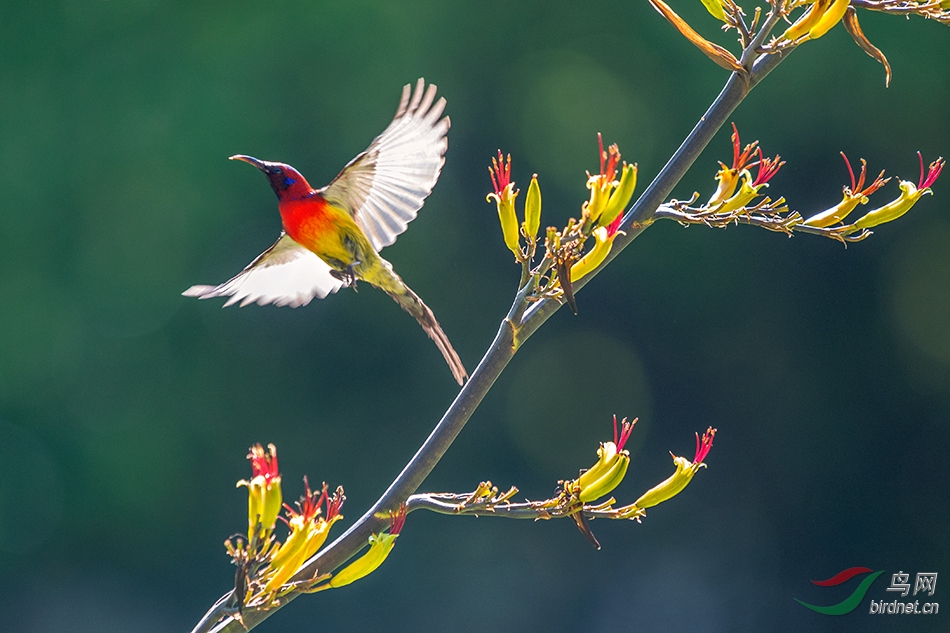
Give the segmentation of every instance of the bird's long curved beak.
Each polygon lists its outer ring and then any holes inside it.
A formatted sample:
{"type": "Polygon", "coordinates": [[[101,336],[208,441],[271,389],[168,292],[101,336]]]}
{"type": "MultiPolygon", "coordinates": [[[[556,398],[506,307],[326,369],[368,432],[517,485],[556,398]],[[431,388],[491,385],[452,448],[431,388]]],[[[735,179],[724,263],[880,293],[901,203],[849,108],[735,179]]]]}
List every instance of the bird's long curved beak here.
{"type": "Polygon", "coordinates": [[[229,157],[229,160],[238,160],[249,164],[254,166],[263,171],[266,171],[267,166],[263,161],[247,155],[234,155],[229,157]]]}

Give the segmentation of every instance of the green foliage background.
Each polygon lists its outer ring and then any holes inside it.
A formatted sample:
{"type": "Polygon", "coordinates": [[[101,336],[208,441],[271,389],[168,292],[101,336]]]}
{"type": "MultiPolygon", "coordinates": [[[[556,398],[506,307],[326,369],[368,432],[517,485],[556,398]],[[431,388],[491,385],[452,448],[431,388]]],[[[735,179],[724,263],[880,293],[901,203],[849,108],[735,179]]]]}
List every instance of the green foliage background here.
{"type": "MultiPolygon", "coordinates": [[[[679,37],[645,2],[448,3],[413,1],[171,3],[61,0],[0,5],[0,512],[0,599],[9,631],[184,631],[227,589],[233,573],[220,542],[245,526],[245,449],[256,441],[277,443],[288,499],[301,493],[300,476],[347,487],[346,526],[367,508],[412,454],[457,392],[437,350],[387,297],[366,287],[297,310],[251,307],[240,310],[178,296],[190,284],[224,281],[271,243],[280,228],[274,198],[259,173],[224,159],[236,152],[290,162],[316,183],[326,182],[389,122],[402,85],[422,75],[439,85],[453,123],[444,175],[416,222],[385,255],[434,310],[471,371],[493,335],[519,279],[486,196],[486,162],[497,147],[512,152],[517,182],[541,174],[545,224],[562,224],[585,199],[584,170],[597,168],[596,131],[640,164],[641,184],[652,178],[717,93],[726,75],[679,37]]],[[[852,566],[950,574],[946,460],[950,444],[950,175],[911,214],[849,249],[817,237],[791,239],[742,226],[722,232],[663,223],[651,229],[579,295],[580,314],[559,313],[520,352],[425,488],[466,491],[486,477],[536,499],[592,461],[614,413],[642,418],[632,441],[633,465],[617,497],[629,500],[672,472],[667,450],[692,456],[694,430],[720,428],[707,470],[675,501],[652,510],[644,524],[594,522],[605,549],[595,553],[569,522],[507,522],[414,514],[387,565],[357,585],[301,600],[268,621],[260,630],[888,630],[899,623],[859,611],[840,619],[816,615],[793,602],[837,603],[851,587],[819,591],[808,583],[852,566]]],[[[799,50],[750,96],[734,116],[744,137],[789,160],[770,188],[806,214],[837,202],[847,176],[837,152],[916,182],[918,148],[928,160],[950,153],[950,31],[935,23],[861,13],[866,33],[891,58],[896,78],[886,91],[881,67],[855,47],[842,27],[799,50]]],[[[732,156],[724,129],[673,195],[712,192],[716,161],[732,156]]],[[[698,3],[678,1],[673,6],[706,36],[731,45],[698,3]]],[[[937,630],[938,616],[900,621],[907,630],[937,630]]],[[[869,596],[891,599],[880,580],[869,596]]],[[[874,201],[897,195],[893,181],[874,201]]]]}

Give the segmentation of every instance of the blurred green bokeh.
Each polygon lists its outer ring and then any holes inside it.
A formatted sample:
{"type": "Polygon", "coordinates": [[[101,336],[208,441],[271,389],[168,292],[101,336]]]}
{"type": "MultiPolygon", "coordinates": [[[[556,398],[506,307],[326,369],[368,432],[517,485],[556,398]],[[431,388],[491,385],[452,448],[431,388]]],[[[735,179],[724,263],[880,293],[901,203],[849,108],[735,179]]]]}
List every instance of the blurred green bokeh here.
{"type": "MultiPolygon", "coordinates": [[[[717,93],[726,75],[685,42],[646,2],[522,2],[511,5],[411,1],[170,3],[157,0],[64,0],[0,5],[0,480],[0,583],[6,631],[187,631],[233,578],[221,541],[244,526],[246,448],[258,440],[278,445],[287,499],[300,494],[302,475],[347,487],[346,526],[371,504],[421,443],[457,391],[441,359],[410,318],[380,292],[343,293],[303,309],[229,308],[178,296],[190,284],[224,281],[271,243],[280,228],[274,197],[258,173],[225,157],[243,152],[296,165],[314,184],[328,181],[389,122],[402,85],[424,75],[446,97],[453,124],[444,175],[415,223],[385,255],[434,310],[468,367],[473,369],[509,305],[518,276],[488,203],[487,160],[498,147],[514,155],[514,178],[523,185],[539,172],[546,224],[562,224],[585,199],[584,170],[597,168],[596,131],[640,164],[641,192],[717,93]]],[[[594,523],[604,549],[595,553],[569,522],[504,522],[414,514],[387,565],[359,584],[299,600],[259,630],[709,630],[898,630],[884,617],[825,618],[799,607],[792,597],[822,602],[808,582],[852,566],[950,573],[946,464],[950,434],[950,175],[911,214],[846,250],[828,240],[783,237],[744,227],[714,231],[662,223],[646,233],[579,296],[581,314],[558,313],[520,352],[424,488],[462,491],[487,478],[537,499],[593,460],[597,442],[610,436],[610,415],[641,417],[632,441],[634,461],[617,498],[630,499],[672,472],[667,450],[691,456],[694,430],[720,428],[706,469],[677,500],[651,511],[644,524],[594,523]]],[[[950,30],[934,22],[861,14],[866,34],[888,54],[896,75],[886,91],[882,69],[839,28],[794,53],[734,114],[741,133],[789,161],[769,189],[806,214],[836,202],[847,176],[837,152],[867,158],[871,169],[916,181],[918,148],[927,160],[950,153],[950,30]]],[[[673,195],[712,191],[716,161],[732,156],[724,129],[673,195]]],[[[677,1],[674,7],[705,35],[731,46],[698,2],[677,1]]],[[[908,630],[932,630],[936,618],[901,622],[908,630]]]]}

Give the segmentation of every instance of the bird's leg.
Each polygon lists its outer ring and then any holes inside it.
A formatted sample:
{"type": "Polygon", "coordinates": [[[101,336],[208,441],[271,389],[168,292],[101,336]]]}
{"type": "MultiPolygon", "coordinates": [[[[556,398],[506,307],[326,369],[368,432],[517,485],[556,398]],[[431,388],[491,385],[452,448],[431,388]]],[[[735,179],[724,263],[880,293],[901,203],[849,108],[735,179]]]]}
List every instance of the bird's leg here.
{"type": "Polygon", "coordinates": [[[358,261],[354,261],[342,270],[331,269],[330,274],[337,279],[343,282],[346,287],[353,288],[353,290],[358,292],[357,285],[357,278],[355,270],[355,267],[362,263],[358,261]]]}

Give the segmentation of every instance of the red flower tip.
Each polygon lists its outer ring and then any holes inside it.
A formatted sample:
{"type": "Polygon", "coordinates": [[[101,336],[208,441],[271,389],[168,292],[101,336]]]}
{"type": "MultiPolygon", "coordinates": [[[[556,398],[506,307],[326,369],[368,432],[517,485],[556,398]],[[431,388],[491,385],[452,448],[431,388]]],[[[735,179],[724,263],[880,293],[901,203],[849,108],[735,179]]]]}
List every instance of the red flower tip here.
{"type": "Polygon", "coordinates": [[[925,178],[923,155],[918,151],[918,155],[920,162],[920,178],[918,186],[918,190],[926,189],[932,185],[937,179],[942,171],[946,161],[941,157],[931,163],[925,178]]]}
{"type": "Polygon", "coordinates": [[[503,190],[510,184],[511,164],[511,157],[509,153],[506,164],[501,149],[498,149],[498,159],[492,158],[492,166],[489,166],[489,170],[491,179],[494,189],[496,195],[500,195],[503,190]]]}
{"type": "Polygon", "coordinates": [[[752,185],[754,187],[767,183],[779,170],[786,163],[780,160],[780,155],[776,155],[775,159],[764,158],[761,149],[757,148],[757,153],[759,157],[758,164],[759,167],[757,176],[752,185]]]}
{"type": "Polygon", "coordinates": [[[401,504],[395,512],[390,511],[390,534],[397,535],[401,532],[405,523],[407,512],[407,508],[405,504],[401,504]]]}
{"type": "Polygon", "coordinates": [[[266,453],[261,444],[256,444],[250,448],[247,457],[251,462],[252,472],[252,477],[263,476],[266,482],[269,483],[279,476],[278,464],[276,448],[273,444],[269,444],[266,453]]]}
{"type": "Polygon", "coordinates": [[[702,464],[712,447],[714,437],[717,430],[711,427],[709,427],[702,438],[701,440],[697,432],[696,434],[696,450],[693,462],[696,465],[702,464]]]}

